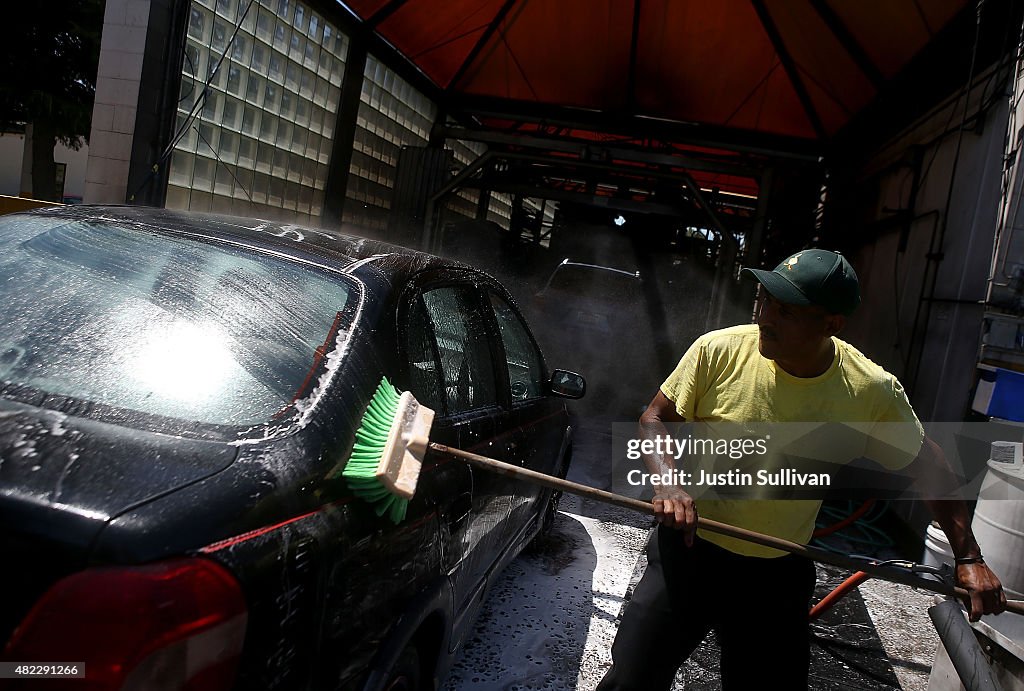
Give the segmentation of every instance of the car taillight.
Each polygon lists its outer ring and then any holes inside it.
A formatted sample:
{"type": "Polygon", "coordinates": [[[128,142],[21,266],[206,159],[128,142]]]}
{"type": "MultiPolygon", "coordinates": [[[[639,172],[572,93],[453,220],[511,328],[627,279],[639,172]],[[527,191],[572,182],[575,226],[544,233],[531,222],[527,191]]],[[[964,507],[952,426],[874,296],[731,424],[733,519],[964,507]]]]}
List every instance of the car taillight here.
{"type": "Polygon", "coordinates": [[[245,633],[247,610],[238,582],[226,569],[206,559],[186,558],[137,567],[94,568],[66,577],[51,587],[30,611],[11,637],[2,659],[17,662],[84,662],[86,678],[73,681],[34,679],[24,685],[34,691],[73,684],[74,688],[91,691],[180,690],[194,691],[231,688],[235,677],[245,633]]]}

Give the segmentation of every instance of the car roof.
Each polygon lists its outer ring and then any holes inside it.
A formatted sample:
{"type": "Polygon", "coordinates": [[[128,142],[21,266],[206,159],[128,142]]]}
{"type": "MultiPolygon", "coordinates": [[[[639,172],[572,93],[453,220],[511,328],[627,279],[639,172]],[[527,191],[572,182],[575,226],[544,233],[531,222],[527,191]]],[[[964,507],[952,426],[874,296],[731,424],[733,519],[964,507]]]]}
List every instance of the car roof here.
{"type": "Polygon", "coordinates": [[[140,206],[109,206],[75,205],[46,207],[29,211],[27,215],[86,221],[106,221],[119,225],[126,225],[214,240],[226,240],[259,250],[281,253],[297,260],[324,264],[332,268],[348,272],[354,272],[371,261],[375,268],[392,278],[404,278],[425,269],[450,267],[481,272],[461,263],[404,247],[332,230],[261,219],[140,206]]]}

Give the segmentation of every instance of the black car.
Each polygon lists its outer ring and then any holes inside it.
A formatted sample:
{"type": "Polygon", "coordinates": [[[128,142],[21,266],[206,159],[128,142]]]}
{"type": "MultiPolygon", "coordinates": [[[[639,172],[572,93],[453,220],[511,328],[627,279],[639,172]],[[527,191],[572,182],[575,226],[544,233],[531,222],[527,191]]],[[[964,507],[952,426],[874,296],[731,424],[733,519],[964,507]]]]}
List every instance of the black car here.
{"type": "Polygon", "coordinates": [[[563,477],[571,457],[571,431],[562,399],[582,396],[583,378],[547,366],[526,324],[501,284],[468,266],[389,245],[297,226],[140,208],[75,206],[0,217],[0,532],[6,585],[0,612],[3,661],[25,663],[22,672],[40,671],[33,663],[68,663],[86,677],[73,682],[32,679],[26,689],[68,684],[77,689],[334,689],[435,688],[471,624],[489,582],[538,532],[554,511],[552,493],[428,453],[407,517],[397,525],[354,496],[340,475],[371,397],[383,377],[437,411],[430,439],[563,477]]]}

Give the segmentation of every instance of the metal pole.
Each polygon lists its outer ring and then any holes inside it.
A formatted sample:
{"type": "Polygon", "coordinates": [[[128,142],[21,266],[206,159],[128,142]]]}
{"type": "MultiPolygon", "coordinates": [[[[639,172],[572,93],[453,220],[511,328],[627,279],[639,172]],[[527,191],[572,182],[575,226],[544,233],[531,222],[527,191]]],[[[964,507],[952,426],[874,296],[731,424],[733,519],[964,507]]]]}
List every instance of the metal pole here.
{"type": "Polygon", "coordinates": [[[420,245],[422,250],[429,252],[432,244],[435,224],[434,219],[438,203],[442,201],[446,195],[463,184],[463,182],[474,174],[492,158],[493,154],[489,151],[482,154],[448,182],[428,199],[426,209],[423,232],[420,245]]]}
{"type": "Polygon", "coordinates": [[[366,63],[368,55],[365,43],[353,37],[350,44],[336,117],[330,162],[325,183],[322,222],[326,227],[338,227],[342,221],[357,126],[357,119],[366,63]]]}
{"type": "Polygon", "coordinates": [[[712,207],[708,204],[699,187],[689,174],[683,173],[683,181],[693,195],[698,204],[708,216],[721,239],[720,249],[706,323],[706,330],[711,330],[719,327],[723,318],[727,301],[728,287],[732,279],[732,269],[738,253],[738,244],[735,238],[725,227],[712,207]]]}

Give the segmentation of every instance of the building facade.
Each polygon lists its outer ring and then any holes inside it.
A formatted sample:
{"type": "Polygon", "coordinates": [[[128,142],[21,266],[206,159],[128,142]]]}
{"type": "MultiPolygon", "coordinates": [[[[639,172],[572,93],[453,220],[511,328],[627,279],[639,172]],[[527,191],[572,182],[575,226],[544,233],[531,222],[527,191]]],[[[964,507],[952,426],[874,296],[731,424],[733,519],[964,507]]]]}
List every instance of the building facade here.
{"type": "MultiPolygon", "coordinates": [[[[84,199],[88,203],[144,203],[172,208],[261,217],[329,227],[344,224],[382,235],[388,227],[401,148],[428,146],[433,123],[441,116],[429,82],[369,35],[339,3],[289,0],[107,0],[84,199]]],[[[480,195],[467,189],[451,196],[444,212],[447,219],[482,218],[508,229],[512,203],[507,195],[487,195],[485,209],[479,209],[480,195]]],[[[453,141],[445,144],[452,150],[450,176],[485,151],[482,145],[453,141]]]]}

